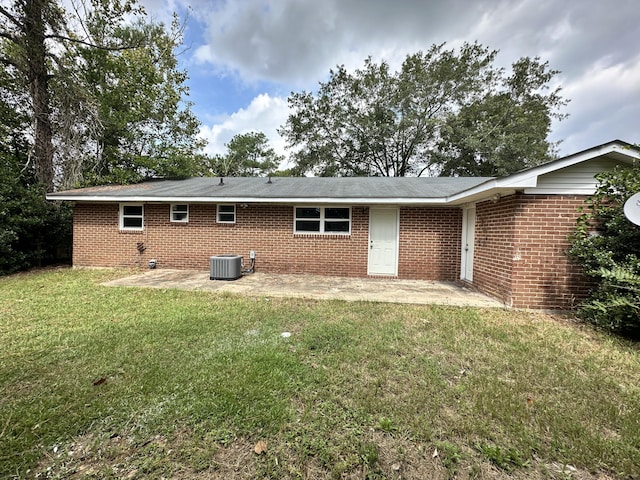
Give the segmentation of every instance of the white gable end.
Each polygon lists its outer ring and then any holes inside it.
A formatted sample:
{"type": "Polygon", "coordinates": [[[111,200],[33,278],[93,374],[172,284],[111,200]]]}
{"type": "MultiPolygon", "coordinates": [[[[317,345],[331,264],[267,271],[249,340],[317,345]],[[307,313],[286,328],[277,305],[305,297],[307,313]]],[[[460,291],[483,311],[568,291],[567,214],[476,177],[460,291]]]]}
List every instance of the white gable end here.
{"type": "Polygon", "coordinates": [[[524,189],[524,194],[554,194],[577,195],[592,195],[595,191],[597,184],[595,175],[602,172],[611,170],[618,165],[625,165],[624,163],[605,157],[600,157],[544,174],[538,177],[537,186],[524,189]]]}

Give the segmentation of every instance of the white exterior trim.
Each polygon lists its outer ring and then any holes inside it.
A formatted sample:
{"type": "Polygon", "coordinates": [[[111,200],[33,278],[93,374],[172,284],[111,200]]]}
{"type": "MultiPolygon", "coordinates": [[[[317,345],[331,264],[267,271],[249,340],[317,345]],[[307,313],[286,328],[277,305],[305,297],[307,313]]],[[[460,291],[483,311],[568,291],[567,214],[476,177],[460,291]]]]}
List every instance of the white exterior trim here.
{"type": "Polygon", "coordinates": [[[460,279],[465,281],[472,282],[473,278],[475,244],[476,209],[475,203],[474,205],[468,205],[463,208],[462,226],[461,247],[460,279]],[[470,212],[473,212],[473,225],[470,225],[469,220],[469,216],[470,212]]]}
{"type": "MultiPolygon", "coordinates": [[[[522,190],[526,193],[552,193],[536,189],[540,177],[596,158],[608,156],[622,163],[632,163],[640,160],[640,151],[628,148],[620,143],[612,142],[612,143],[562,158],[552,162],[501,178],[493,179],[467,190],[446,198],[448,202],[456,204],[479,200],[481,198],[488,198],[497,193],[505,195],[516,190],[522,190]]],[[[587,190],[575,188],[577,189],[556,189],[557,194],[590,194],[587,190]]]]}
{"type": "Polygon", "coordinates": [[[175,202],[170,204],[170,222],[173,223],[188,223],[189,221],[189,203],[186,202],[182,203],[177,203],[175,202]],[[174,206],[178,206],[176,205],[186,205],[187,209],[186,208],[186,212],[182,212],[180,211],[174,212],[174,206]],[[174,219],[174,213],[182,213],[186,213],[186,217],[183,219],[179,219],[181,220],[174,219]]]}
{"type": "Polygon", "coordinates": [[[119,205],[119,230],[124,231],[144,231],[144,205],[140,202],[121,202],[119,205]],[[129,215],[126,217],[135,218],[139,218],[141,223],[140,227],[128,227],[124,225],[125,214],[124,213],[124,208],[129,206],[134,207],[141,207],[141,215],[129,215]]]}
{"type": "Polygon", "coordinates": [[[222,203],[226,204],[237,203],[287,204],[302,204],[306,205],[323,204],[348,205],[368,205],[377,204],[389,206],[402,205],[426,205],[447,204],[447,198],[442,197],[436,198],[404,198],[400,197],[394,198],[347,198],[325,197],[304,198],[292,197],[276,197],[272,198],[256,197],[158,197],[132,196],[128,197],[96,196],[85,196],[66,195],[47,198],[51,200],[89,202],[111,203],[115,202],[122,203],[140,202],[149,203],[222,203]]]}
{"type": "Polygon", "coordinates": [[[235,224],[237,219],[237,207],[235,203],[230,203],[227,202],[223,203],[218,203],[216,206],[216,223],[223,224],[235,224]],[[231,221],[220,220],[221,215],[229,215],[233,213],[233,220],[231,221]],[[221,207],[233,207],[233,211],[229,212],[221,211],[221,207]]]}
{"type": "Polygon", "coordinates": [[[325,236],[336,235],[351,236],[353,217],[352,219],[353,214],[351,206],[326,204],[298,205],[293,206],[293,231],[294,235],[323,235],[325,236]],[[348,231],[344,232],[338,231],[325,231],[326,223],[326,209],[330,209],[333,207],[347,209],[349,210],[349,216],[348,220],[342,219],[329,219],[329,222],[333,221],[337,221],[341,222],[348,221],[349,227],[348,231]],[[320,216],[317,218],[298,218],[296,215],[296,208],[301,208],[304,207],[315,207],[320,209],[320,216]],[[313,231],[297,230],[297,220],[319,221],[319,231],[313,231]]]}

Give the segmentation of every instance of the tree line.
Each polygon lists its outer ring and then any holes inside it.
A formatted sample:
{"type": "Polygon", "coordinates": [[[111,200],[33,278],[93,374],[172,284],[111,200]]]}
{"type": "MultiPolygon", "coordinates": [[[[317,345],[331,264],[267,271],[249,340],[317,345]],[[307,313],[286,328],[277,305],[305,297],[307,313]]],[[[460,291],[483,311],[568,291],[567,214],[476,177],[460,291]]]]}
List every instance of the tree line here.
{"type": "Polygon", "coordinates": [[[60,0],[7,0],[0,2],[0,114],[3,120],[0,129],[0,202],[0,271],[5,273],[52,260],[70,244],[70,213],[67,207],[44,201],[45,192],[93,185],[134,183],[148,178],[214,175],[233,176],[278,174],[299,175],[501,175],[552,159],[556,146],[547,140],[552,121],[564,117],[560,110],[566,102],[550,84],[558,72],[536,58],[520,58],[508,71],[495,65],[497,52],[476,43],[466,44],[456,50],[440,45],[407,56],[397,72],[386,62],[366,59],[362,68],[351,71],[340,65],[312,92],[294,92],[289,96],[290,116],[279,131],[290,149],[289,170],[280,170],[285,158],[274,151],[263,132],[238,133],[227,145],[225,154],[207,155],[188,93],[187,72],[179,68],[178,56],[182,47],[184,25],[176,15],[168,25],[151,20],[137,0],[78,0],[64,5],[60,0]]]}
{"type": "Polygon", "coordinates": [[[552,121],[564,119],[561,109],[567,102],[551,84],[559,72],[537,58],[524,57],[513,63],[510,70],[496,66],[497,52],[477,43],[466,43],[457,50],[445,48],[444,43],[407,56],[398,71],[393,72],[387,62],[376,63],[369,57],[363,67],[351,72],[341,65],[330,72],[328,81],[320,83],[317,92],[292,93],[289,99],[291,114],[280,132],[293,150],[291,157],[294,172],[300,174],[360,176],[423,176],[501,176],[551,160],[556,156],[556,145],[548,141],[552,121]]]}

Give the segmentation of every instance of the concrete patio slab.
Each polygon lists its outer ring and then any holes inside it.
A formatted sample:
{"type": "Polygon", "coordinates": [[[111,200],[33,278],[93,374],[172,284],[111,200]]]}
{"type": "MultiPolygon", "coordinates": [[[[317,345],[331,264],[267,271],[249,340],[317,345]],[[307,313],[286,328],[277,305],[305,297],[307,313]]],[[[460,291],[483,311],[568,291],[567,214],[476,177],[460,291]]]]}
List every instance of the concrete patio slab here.
{"type": "Polygon", "coordinates": [[[209,280],[209,272],[185,270],[157,269],[107,282],[103,285],[116,286],[195,290],[225,292],[254,296],[290,297],[318,299],[335,299],[351,301],[368,301],[416,304],[430,304],[500,308],[505,307],[501,302],[453,283],[429,281],[388,279],[334,277],[311,275],[272,274],[259,272],[246,275],[235,281],[209,280]]]}

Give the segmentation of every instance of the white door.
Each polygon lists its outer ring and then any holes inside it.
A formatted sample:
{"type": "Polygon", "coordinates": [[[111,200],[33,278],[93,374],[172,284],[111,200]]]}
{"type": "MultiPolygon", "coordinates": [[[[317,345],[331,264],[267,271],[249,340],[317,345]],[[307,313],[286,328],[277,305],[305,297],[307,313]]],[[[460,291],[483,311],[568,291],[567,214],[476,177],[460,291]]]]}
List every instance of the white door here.
{"type": "Polygon", "coordinates": [[[368,273],[371,275],[389,275],[393,276],[397,275],[398,251],[398,209],[393,209],[371,208],[370,212],[369,233],[369,242],[368,273]]]}
{"type": "Polygon", "coordinates": [[[473,271],[474,249],[475,234],[476,212],[475,207],[472,207],[463,209],[462,236],[462,240],[461,245],[462,249],[461,264],[461,279],[471,282],[473,279],[473,271]]]}

